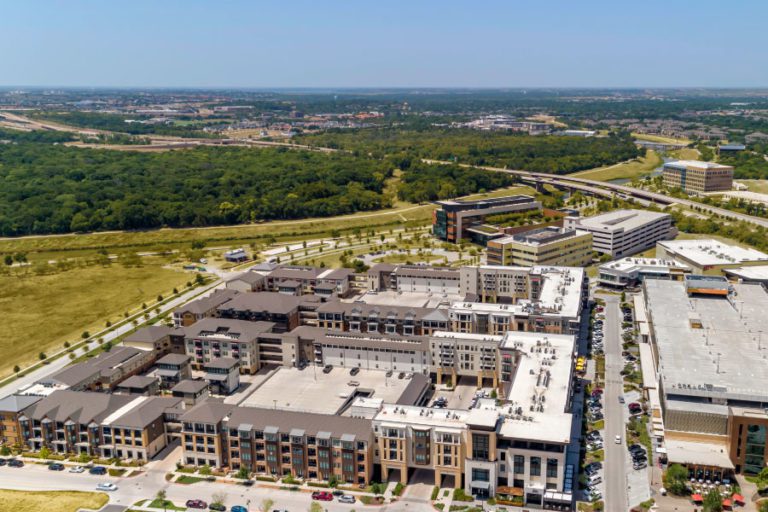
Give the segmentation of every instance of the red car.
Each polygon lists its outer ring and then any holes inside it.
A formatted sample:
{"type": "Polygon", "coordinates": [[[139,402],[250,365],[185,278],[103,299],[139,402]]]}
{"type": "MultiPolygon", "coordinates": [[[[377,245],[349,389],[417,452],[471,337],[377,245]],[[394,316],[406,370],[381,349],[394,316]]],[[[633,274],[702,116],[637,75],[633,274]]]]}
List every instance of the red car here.
{"type": "Polygon", "coordinates": [[[313,500],[326,501],[331,501],[333,500],[333,496],[330,492],[324,491],[314,491],[311,496],[313,500]]]}
{"type": "Polygon", "coordinates": [[[187,508],[202,509],[206,509],[208,506],[206,502],[201,500],[189,500],[185,503],[187,508]]]}

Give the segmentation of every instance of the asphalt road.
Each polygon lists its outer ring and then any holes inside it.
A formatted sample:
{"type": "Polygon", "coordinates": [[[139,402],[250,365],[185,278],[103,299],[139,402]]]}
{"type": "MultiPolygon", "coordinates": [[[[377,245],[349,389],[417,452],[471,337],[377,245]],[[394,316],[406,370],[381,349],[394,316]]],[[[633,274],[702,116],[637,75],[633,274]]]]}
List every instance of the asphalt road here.
{"type": "Polygon", "coordinates": [[[624,421],[622,407],[618,400],[619,395],[623,394],[623,380],[620,374],[623,367],[621,352],[621,315],[619,307],[619,297],[614,295],[601,295],[606,303],[604,329],[605,337],[606,381],[604,393],[605,437],[605,454],[604,469],[605,491],[605,510],[612,511],[624,511],[628,510],[627,496],[626,460],[627,456],[624,421]],[[618,434],[621,438],[621,444],[615,444],[615,438],[618,434]]]}

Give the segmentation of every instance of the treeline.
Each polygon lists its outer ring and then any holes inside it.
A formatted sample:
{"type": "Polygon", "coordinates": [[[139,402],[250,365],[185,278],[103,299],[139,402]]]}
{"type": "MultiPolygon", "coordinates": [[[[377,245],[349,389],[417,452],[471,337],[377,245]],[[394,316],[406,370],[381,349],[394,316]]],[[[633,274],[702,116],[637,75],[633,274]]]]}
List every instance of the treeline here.
{"type": "Polygon", "coordinates": [[[299,143],[349,150],[357,154],[378,157],[388,156],[400,168],[405,168],[422,158],[427,158],[479,165],[487,165],[557,174],[564,174],[615,163],[640,156],[641,152],[635,145],[628,134],[589,138],[557,136],[533,136],[502,132],[482,132],[466,129],[448,129],[403,130],[396,127],[335,131],[297,137],[299,143]]]}
{"type": "Polygon", "coordinates": [[[80,128],[87,128],[125,133],[132,135],[146,135],[150,134],[191,138],[212,137],[212,135],[202,131],[199,125],[192,124],[186,125],[156,123],[124,122],[128,119],[143,121],[150,120],[148,116],[133,116],[114,114],[75,111],[69,112],[55,112],[43,111],[32,114],[33,118],[50,121],[80,128]]]}
{"type": "Polygon", "coordinates": [[[747,151],[743,151],[732,155],[721,155],[719,163],[732,166],[734,167],[734,178],[739,179],[768,179],[768,163],[763,154],[758,154],[747,151]]]}
{"type": "Polygon", "coordinates": [[[0,141],[6,141],[14,143],[51,143],[49,144],[67,142],[75,140],[75,135],[69,132],[51,131],[38,130],[30,131],[23,131],[0,128],[0,141]]]}
{"type": "Polygon", "coordinates": [[[202,147],[190,150],[156,153],[114,151],[28,143],[0,145],[0,235],[9,236],[89,231],[223,225],[264,220],[330,216],[388,207],[388,200],[382,191],[391,172],[383,162],[342,154],[329,154],[271,149],[202,147]]]}
{"type": "Polygon", "coordinates": [[[715,218],[701,218],[692,216],[688,216],[676,211],[672,211],[671,214],[676,226],[681,232],[717,235],[733,239],[744,244],[751,246],[763,252],[768,252],[768,230],[762,227],[753,225],[745,222],[729,222],[725,223],[715,218]]]}
{"type": "Polygon", "coordinates": [[[398,197],[402,200],[416,203],[421,202],[442,199],[447,199],[482,192],[512,185],[516,182],[516,177],[507,174],[460,167],[456,165],[426,165],[419,162],[409,166],[402,176],[400,186],[398,190],[398,197]]]}

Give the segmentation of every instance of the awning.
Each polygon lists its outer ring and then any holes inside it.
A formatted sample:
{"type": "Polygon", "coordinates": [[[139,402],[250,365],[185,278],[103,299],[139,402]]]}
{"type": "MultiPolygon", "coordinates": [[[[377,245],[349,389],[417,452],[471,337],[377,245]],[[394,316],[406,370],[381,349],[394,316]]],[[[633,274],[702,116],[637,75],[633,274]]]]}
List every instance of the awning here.
{"type": "Polygon", "coordinates": [[[490,488],[490,482],[484,481],[472,481],[471,483],[471,487],[474,488],[484,490],[489,490],[490,488]]]}
{"type": "Polygon", "coordinates": [[[732,504],[731,500],[726,498],[722,502],[722,506],[725,507],[731,507],[732,505],[732,504]]]}
{"type": "Polygon", "coordinates": [[[524,494],[524,488],[515,487],[501,486],[497,488],[496,493],[505,495],[522,497],[524,494]]]}
{"type": "Polygon", "coordinates": [[[745,500],[743,496],[739,494],[733,494],[732,497],[733,500],[738,503],[745,503],[745,500]]]}
{"type": "Polygon", "coordinates": [[[544,495],[545,500],[561,502],[568,503],[572,502],[572,494],[568,493],[564,493],[552,491],[547,491],[544,495]]]}
{"type": "Polygon", "coordinates": [[[691,499],[695,502],[702,502],[703,500],[702,496],[699,494],[693,494],[691,497],[691,499]]]}
{"type": "Polygon", "coordinates": [[[181,373],[177,370],[163,369],[159,369],[156,374],[162,377],[176,377],[181,373]]]}
{"type": "Polygon", "coordinates": [[[218,374],[207,373],[205,377],[206,380],[213,381],[225,381],[228,379],[228,375],[218,374]]]}

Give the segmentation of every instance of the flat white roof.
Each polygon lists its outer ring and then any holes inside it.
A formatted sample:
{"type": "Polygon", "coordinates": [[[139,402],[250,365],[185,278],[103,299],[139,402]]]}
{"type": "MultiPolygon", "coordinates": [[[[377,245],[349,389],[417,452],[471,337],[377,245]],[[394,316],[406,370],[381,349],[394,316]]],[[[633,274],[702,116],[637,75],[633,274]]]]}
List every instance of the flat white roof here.
{"type": "Polygon", "coordinates": [[[499,433],[505,437],[557,443],[569,443],[571,434],[572,414],[565,412],[569,399],[575,344],[575,336],[569,335],[512,331],[505,334],[501,348],[518,350],[520,354],[518,365],[507,399],[511,402],[501,408],[505,418],[499,433]]]}
{"type": "Polygon", "coordinates": [[[385,290],[387,291],[368,292],[346,299],[342,299],[342,302],[361,302],[372,305],[389,306],[421,307],[424,308],[436,308],[442,305],[444,306],[453,301],[461,300],[463,298],[457,294],[454,295],[450,294],[411,292],[409,291],[400,293],[393,290],[385,290]]]}
{"type": "Polygon", "coordinates": [[[632,210],[624,209],[584,218],[576,218],[575,223],[578,227],[592,231],[618,231],[622,229],[626,231],[638,228],[664,217],[669,217],[669,214],[642,210],[632,210]]]}
{"type": "Polygon", "coordinates": [[[666,395],[680,395],[701,398],[715,397],[752,402],[768,400],[768,389],[763,385],[768,379],[768,306],[768,294],[760,284],[734,284],[732,296],[688,296],[684,282],[648,279],[644,284],[647,301],[646,306],[649,313],[659,356],[659,372],[666,395]],[[702,328],[692,328],[689,317],[693,313],[701,322],[702,328]]]}
{"type": "Polygon", "coordinates": [[[663,248],[670,256],[683,258],[701,266],[706,265],[720,265],[764,260],[768,265],[768,255],[755,249],[726,244],[713,239],[705,239],[697,240],[680,240],[658,241],[657,245],[663,248]]]}
{"type": "Polygon", "coordinates": [[[692,160],[676,160],[678,161],[667,162],[663,165],[666,167],[672,167],[689,168],[689,167],[701,169],[732,169],[732,166],[729,166],[711,162],[700,161],[692,160]]]}
{"type": "Polygon", "coordinates": [[[469,416],[469,411],[456,409],[438,409],[426,407],[393,405],[386,403],[373,419],[374,423],[382,427],[390,427],[401,428],[405,426],[420,426],[439,429],[444,432],[460,433],[465,427],[466,421],[469,416]]]}
{"type": "Polygon", "coordinates": [[[670,463],[677,463],[720,467],[733,469],[734,467],[728,455],[728,450],[725,444],[694,442],[666,438],[665,441],[668,457],[670,463]]]}
{"type": "Polygon", "coordinates": [[[768,265],[758,265],[754,266],[749,266],[725,270],[727,274],[749,280],[768,280],[768,265]]]}
{"type": "Polygon", "coordinates": [[[691,268],[687,265],[671,260],[656,258],[646,258],[626,257],[621,259],[600,265],[600,270],[611,270],[629,274],[637,272],[669,273],[670,269],[676,269],[687,270],[691,268]]]}

